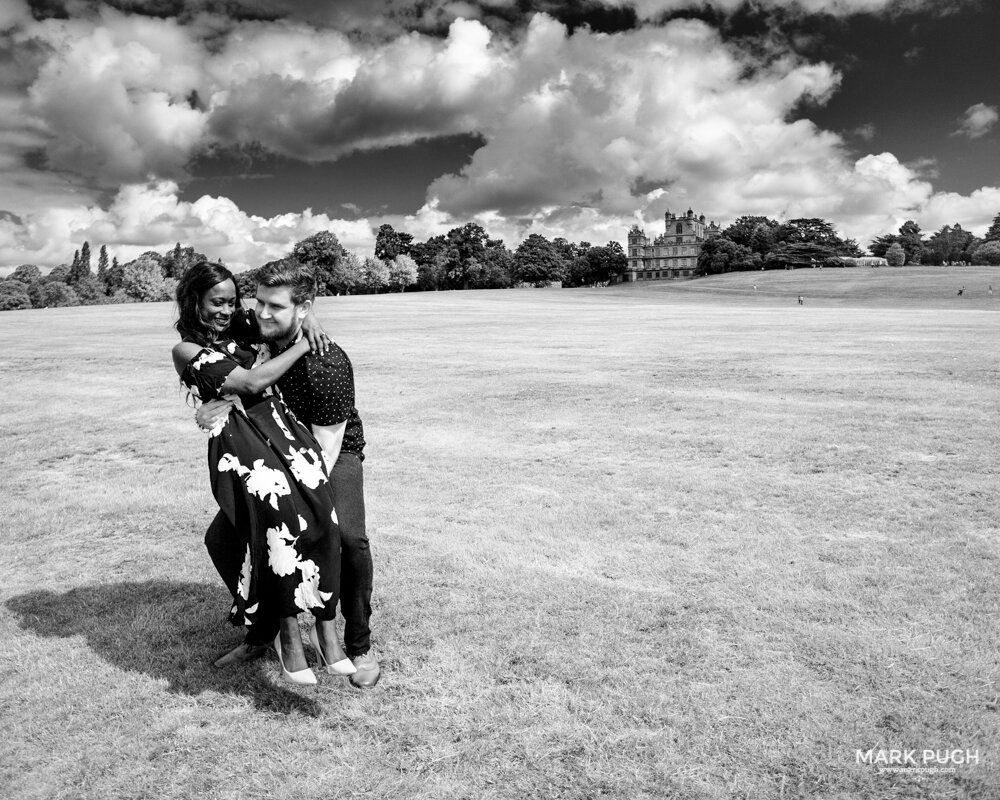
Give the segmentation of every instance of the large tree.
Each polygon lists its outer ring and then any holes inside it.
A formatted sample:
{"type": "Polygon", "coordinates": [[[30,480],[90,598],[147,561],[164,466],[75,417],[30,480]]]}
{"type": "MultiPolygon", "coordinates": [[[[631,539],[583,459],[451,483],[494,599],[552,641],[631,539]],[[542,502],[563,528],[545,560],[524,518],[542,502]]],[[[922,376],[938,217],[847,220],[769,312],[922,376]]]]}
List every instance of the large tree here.
{"type": "Polygon", "coordinates": [[[765,216],[741,216],[721,232],[722,236],[763,256],[773,249],[777,229],[780,223],[765,216]]]}
{"type": "Polygon", "coordinates": [[[448,259],[448,246],[444,236],[438,235],[430,238],[425,242],[416,244],[411,247],[411,255],[417,264],[418,275],[417,284],[420,289],[425,291],[445,288],[445,276],[448,259]]]}
{"type": "Polygon", "coordinates": [[[897,241],[901,246],[905,252],[907,264],[919,264],[921,252],[924,246],[923,235],[918,224],[912,220],[908,220],[900,227],[897,241]]]}
{"type": "Polygon", "coordinates": [[[471,278],[470,284],[472,288],[482,289],[497,288],[509,288],[513,281],[514,259],[512,254],[501,239],[488,239],[483,254],[471,278]]]}
{"type": "Polygon", "coordinates": [[[561,280],[564,263],[563,255],[552,243],[539,234],[530,234],[516,249],[514,257],[516,279],[520,282],[529,283],[535,286],[545,286],[554,281],[561,280]]]}
{"type": "Polygon", "coordinates": [[[31,308],[32,304],[28,290],[28,284],[8,277],[6,280],[0,281],[0,311],[27,309],[31,308]]]}
{"type": "Polygon", "coordinates": [[[984,241],[1000,241],[1000,212],[993,219],[992,223],[985,235],[984,241]]]}
{"type": "Polygon", "coordinates": [[[335,234],[329,231],[321,231],[295,244],[292,253],[292,257],[313,269],[317,284],[317,294],[321,296],[346,293],[356,285],[355,277],[348,274],[344,268],[346,251],[340,243],[335,234]]]}
{"type": "Polygon", "coordinates": [[[36,265],[25,264],[17,267],[9,277],[9,279],[22,282],[27,285],[42,278],[40,270],[36,265]]]}
{"type": "Polygon", "coordinates": [[[485,230],[476,223],[466,223],[463,227],[450,229],[445,238],[448,248],[447,281],[452,288],[468,289],[473,275],[484,259],[486,243],[489,237],[485,230]]]}
{"type": "Polygon", "coordinates": [[[971,254],[970,260],[975,264],[980,265],[989,265],[993,266],[1000,265],[1000,240],[989,240],[978,246],[971,254]]]}
{"type": "Polygon", "coordinates": [[[365,289],[372,293],[376,293],[380,290],[388,286],[390,273],[388,263],[382,259],[371,257],[367,257],[362,261],[361,272],[361,282],[365,289]]]}
{"type": "Polygon", "coordinates": [[[409,255],[401,254],[388,262],[388,286],[401,292],[405,291],[406,287],[416,283],[417,277],[417,264],[409,255]]]}
{"type": "Polygon", "coordinates": [[[390,261],[401,255],[409,255],[413,239],[411,234],[395,231],[391,225],[383,223],[380,227],[376,237],[375,250],[375,257],[385,261],[390,261]]]}
{"type": "Polygon", "coordinates": [[[705,241],[700,250],[697,261],[696,275],[716,274],[753,269],[759,266],[760,256],[752,251],[748,246],[736,243],[724,236],[716,236],[705,241]]]}
{"type": "Polygon", "coordinates": [[[163,257],[157,253],[151,251],[147,251],[134,260],[122,266],[122,288],[127,296],[139,302],[154,302],[171,299],[176,287],[176,280],[164,278],[162,267],[163,257]]]}

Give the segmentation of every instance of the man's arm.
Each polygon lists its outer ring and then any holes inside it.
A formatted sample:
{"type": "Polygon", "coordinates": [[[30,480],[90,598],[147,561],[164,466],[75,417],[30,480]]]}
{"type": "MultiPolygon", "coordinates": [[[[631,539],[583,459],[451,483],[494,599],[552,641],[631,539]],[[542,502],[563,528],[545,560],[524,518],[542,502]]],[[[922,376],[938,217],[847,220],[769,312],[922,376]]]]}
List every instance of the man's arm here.
{"type": "Polygon", "coordinates": [[[326,426],[316,425],[311,426],[312,432],[323,449],[325,454],[329,457],[331,465],[336,463],[340,453],[346,428],[347,419],[338,424],[326,426]]]}

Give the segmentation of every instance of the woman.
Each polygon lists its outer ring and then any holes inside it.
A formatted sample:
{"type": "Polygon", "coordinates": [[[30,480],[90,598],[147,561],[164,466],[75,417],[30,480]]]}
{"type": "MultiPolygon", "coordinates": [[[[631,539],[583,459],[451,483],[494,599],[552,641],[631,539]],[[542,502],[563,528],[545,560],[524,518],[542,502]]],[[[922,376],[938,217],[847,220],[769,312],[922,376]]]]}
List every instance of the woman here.
{"type": "Polygon", "coordinates": [[[317,678],[307,665],[298,629],[297,613],[309,610],[317,620],[312,636],[320,662],[332,674],[349,675],[355,671],[335,635],[334,615],[339,596],[340,538],[323,450],[271,387],[310,347],[305,338],[271,360],[261,361],[264,349],[229,334],[230,321],[243,312],[238,288],[231,272],[221,264],[200,261],[182,276],[176,292],[179,316],[176,327],[182,339],[172,350],[174,367],[190,393],[203,402],[224,397],[235,400],[233,411],[209,435],[209,465],[213,494],[233,526],[245,536],[245,556],[230,620],[234,624],[269,626],[279,631],[274,641],[285,678],[293,683],[314,684],[317,678]],[[331,655],[333,663],[327,664],[324,653],[331,655]]]}

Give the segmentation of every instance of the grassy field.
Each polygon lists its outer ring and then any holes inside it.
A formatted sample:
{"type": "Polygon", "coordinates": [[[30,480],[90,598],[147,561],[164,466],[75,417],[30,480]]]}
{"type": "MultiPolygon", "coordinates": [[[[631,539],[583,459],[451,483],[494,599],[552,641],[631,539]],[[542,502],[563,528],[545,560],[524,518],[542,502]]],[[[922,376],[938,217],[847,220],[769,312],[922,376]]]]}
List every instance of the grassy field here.
{"type": "Polygon", "coordinates": [[[353,359],[367,437],[366,486],[376,571],[374,641],[386,671],[382,683],[365,693],[323,675],[315,689],[283,684],[273,655],[244,669],[213,671],[210,660],[240,638],[223,620],[229,603],[201,543],[214,506],[208,486],[204,436],[196,429],[170,366],[172,308],[167,303],[0,313],[0,366],[7,391],[0,413],[4,508],[0,549],[0,738],[0,796],[20,800],[150,798],[512,798],[997,798],[1000,794],[998,411],[1000,269],[918,269],[763,273],[593,289],[434,293],[322,299],[318,314],[353,359]],[[943,772],[890,772],[857,761],[857,751],[915,750],[916,763],[943,772]],[[923,750],[949,751],[949,763],[923,762],[923,750]],[[954,751],[977,755],[979,763],[958,763],[954,751]]]}

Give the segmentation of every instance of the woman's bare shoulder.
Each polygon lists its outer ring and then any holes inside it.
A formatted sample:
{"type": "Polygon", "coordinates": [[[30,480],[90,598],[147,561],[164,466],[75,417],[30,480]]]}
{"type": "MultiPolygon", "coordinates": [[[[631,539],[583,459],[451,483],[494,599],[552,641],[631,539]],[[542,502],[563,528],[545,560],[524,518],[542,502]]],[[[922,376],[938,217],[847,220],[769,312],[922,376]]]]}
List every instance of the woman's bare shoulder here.
{"type": "Polygon", "coordinates": [[[172,352],[173,363],[178,374],[182,373],[187,364],[204,348],[196,343],[186,341],[182,341],[173,346],[172,352]]]}

